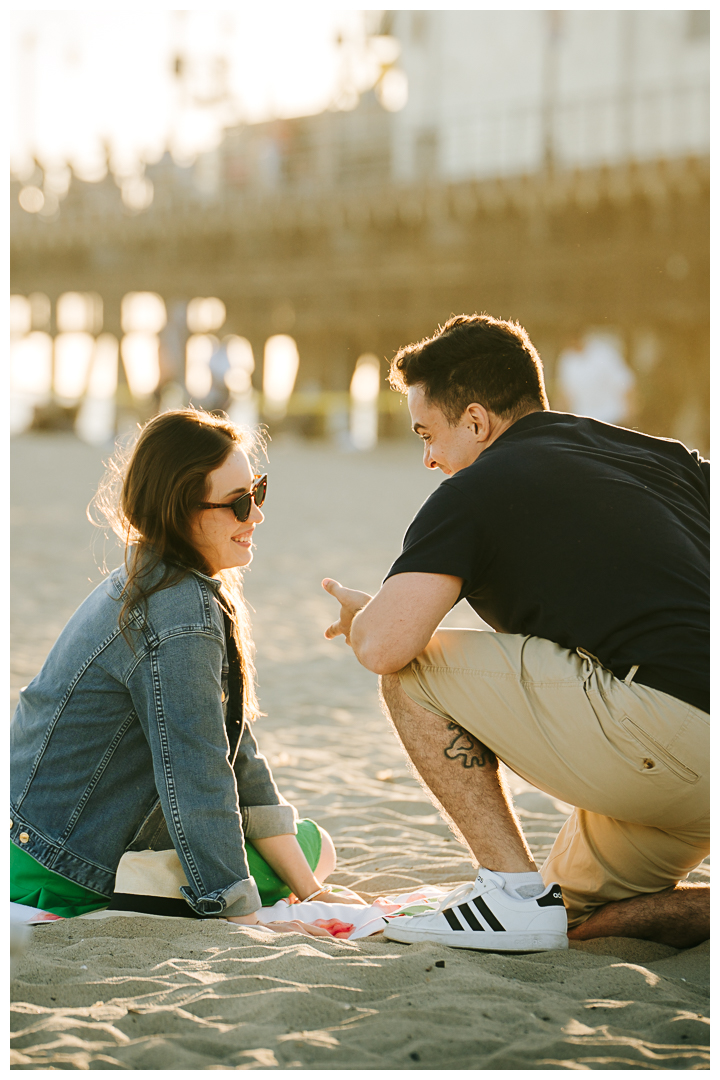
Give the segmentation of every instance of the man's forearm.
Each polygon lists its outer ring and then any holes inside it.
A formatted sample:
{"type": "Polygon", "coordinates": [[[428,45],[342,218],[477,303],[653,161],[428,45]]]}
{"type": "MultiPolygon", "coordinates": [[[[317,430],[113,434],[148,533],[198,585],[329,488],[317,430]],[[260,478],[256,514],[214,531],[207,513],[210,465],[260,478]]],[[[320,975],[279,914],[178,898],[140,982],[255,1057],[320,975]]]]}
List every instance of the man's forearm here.
{"type": "Polygon", "coordinates": [[[325,579],[323,586],[341,603],[341,618],[326,631],[328,638],[343,634],[362,665],[379,675],[392,674],[402,669],[425,648],[438,624],[457,599],[463,580],[445,575],[408,573],[390,577],[375,596],[346,589],[331,579],[325,579]]]}

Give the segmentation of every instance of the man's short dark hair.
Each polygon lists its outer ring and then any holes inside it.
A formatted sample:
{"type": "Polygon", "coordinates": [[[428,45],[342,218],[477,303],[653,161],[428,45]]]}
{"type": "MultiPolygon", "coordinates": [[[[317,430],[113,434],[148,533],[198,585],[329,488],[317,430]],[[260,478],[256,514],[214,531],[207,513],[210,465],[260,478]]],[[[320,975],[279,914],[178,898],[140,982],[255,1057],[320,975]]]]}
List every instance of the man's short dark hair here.
{"type": "Polygon", "coordinates": [[[451,426],[457,424],[468,405],[476,401],[498,417],[516,419],[527,413],[549,409],[541,360],[525,329],[516,322],[500,320],[484,314],[454,316],[438,329],[433,336],[400,349],[392,359],[389,381],[393,388],[405,394],[410,386],[421,385],[427,400],[441,409],[451,426]]]}

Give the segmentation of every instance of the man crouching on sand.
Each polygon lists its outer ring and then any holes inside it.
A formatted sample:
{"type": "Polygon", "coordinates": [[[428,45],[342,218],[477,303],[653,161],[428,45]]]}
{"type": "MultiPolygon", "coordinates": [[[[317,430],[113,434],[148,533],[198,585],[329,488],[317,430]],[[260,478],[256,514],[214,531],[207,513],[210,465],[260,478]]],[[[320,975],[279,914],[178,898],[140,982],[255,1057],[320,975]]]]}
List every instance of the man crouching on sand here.
{"type": "Polygon", "coordinates": [[[645,938],[686,949],[709,937],[709,888],[683,881],[708,853],[709,614],[708,609],[709,463],[679,444],[570,414],[549,411],[540,358],[522,326],[483,315],[453,317],[430,338],[401,350],[392,361],[390,383],[407,396],[412,425],[424,444],[424,464],[447,475],[419,510],[382,587],[374,598],[326,578],[322,585],[342,606],[326,637],[344,636],[362,665],[380,675],[383,703],[413,766],[481,865],[476,880],[450,894],[437,914],[394,919],[385,934],[402,942],[425,941],[490,950],[567,949],[567,941],[609,936],[645,938]],[[504,786],[499,761],[547,793],[575,807],[538,872],[504,786]],[[497,632],[437,628],[445,615],[462,598],[497,632]]]}

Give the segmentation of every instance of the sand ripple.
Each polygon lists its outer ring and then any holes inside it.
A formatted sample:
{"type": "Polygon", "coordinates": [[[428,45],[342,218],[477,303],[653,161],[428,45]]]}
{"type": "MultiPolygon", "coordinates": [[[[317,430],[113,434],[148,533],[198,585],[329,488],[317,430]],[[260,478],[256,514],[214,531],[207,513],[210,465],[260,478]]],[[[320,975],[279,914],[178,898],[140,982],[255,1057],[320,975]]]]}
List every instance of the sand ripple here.
{"type": "Polygon", "coordinates": [[[35,930],[35,945],[15,986],[13,1066],[20,1069],[45,1068],[206,1069],[210,1068],[391,1069],[634,1068],[690,1069],[707,1067],[706,977],[707,946],[680,954],[667,947],[615,938],[575,947],[568,952],[515,956],[482,954],[425,944],[404,947],[380,940],[354,942],[309,940],[293,934],[271,939],[266,932],[210,922],[119,918],[98,923],[79,921],[51,924],[35,930]]]}

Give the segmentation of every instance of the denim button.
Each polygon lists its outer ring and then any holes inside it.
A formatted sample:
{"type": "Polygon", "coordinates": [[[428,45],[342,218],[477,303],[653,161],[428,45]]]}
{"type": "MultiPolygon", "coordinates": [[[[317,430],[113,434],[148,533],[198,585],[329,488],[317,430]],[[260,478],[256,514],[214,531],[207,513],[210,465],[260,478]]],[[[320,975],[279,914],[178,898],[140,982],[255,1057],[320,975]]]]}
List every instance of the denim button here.
{"type": "Polygon", "coordinates": [[[220,915],[226,906],[224,900],[216,899],[210,897],[198,898],[190,888],[185,886],[180,886],[180,891],[194,911],[201,915],[220,915]]]}
{"type": "Polygon", "coordinates": [[[10,821],[10,828],[12,829],[14,825],[14,823],[12,819],[10,821]]]}
{"type": "Polygon", "coordinates": [[[29,836],[30,835],[25,832],[24,832],[19,835],[19,839],[20,843],[24,844],[28,842],[30,838],[29,836]]]}

